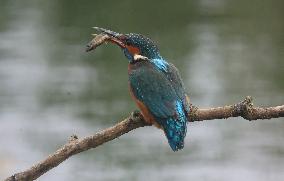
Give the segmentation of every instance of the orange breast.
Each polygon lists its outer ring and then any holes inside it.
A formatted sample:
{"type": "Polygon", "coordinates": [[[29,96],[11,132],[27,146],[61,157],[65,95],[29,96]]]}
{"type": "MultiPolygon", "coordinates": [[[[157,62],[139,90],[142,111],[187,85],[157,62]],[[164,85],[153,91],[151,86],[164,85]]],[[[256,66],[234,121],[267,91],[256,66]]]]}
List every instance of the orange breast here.
{"type": "Polygon", "coordinates": [[[132,91],[132,88],[129,86],[131,96],[137,105],[141,112],[146,122],[155,126],[158,128],[162,128],[161,127],[155,120],[153,116],[148,109],[144,104],[144,103],[138,100],[134,95],[132,91]]]}

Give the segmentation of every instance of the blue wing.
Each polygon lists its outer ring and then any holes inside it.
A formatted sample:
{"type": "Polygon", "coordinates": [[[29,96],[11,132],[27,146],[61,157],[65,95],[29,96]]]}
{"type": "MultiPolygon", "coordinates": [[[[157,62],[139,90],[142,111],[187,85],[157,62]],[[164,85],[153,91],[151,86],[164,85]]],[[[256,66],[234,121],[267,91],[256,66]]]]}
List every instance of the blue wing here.
{"type": "Polygon", "coordinates": [[[171,148],[175,151],[179,149],[183,148],[183,144],[186,133],[186,125],[187,121],[188,105],[186,101],[184,88],[181,80],[177,70],[172,64],[168,64],[165,70],[163,72],[149,62],[138,62],[129,72],[129,80],[130,86],[135,97],[142,102],[149,110],[155,119],[157,123],[162,126],[168,139],[171,148]]]}

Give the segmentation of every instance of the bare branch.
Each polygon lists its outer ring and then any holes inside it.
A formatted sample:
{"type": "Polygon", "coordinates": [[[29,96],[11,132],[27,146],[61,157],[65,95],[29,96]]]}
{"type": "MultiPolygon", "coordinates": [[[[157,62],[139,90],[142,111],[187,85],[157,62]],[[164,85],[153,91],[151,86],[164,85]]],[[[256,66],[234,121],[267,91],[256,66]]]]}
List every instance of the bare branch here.
{"type": "Polygon", "coordinates": [[[200,109],[196,107],[192,106],[192,110],[189,116],[191,122],[192,121],[199,121],[217,119],[225,119],[231,117],[242,117],[247,120],[252,121],[250,120],[265,119],[269,119],[273,118],[284,117],[284,105],[273,107],[264,108],[260,107],[253,107],[252,98],[248,95],[243,101],[234,105],[231,105],[220,107],[204,109],[200,109]]]}
{"type": "MultiPolygon", "coordinates": [[[[135,111],[129,117],[112,127],[106,129],[91,136],[80,139],[75,135],[72,136],[68,143],[67,143],[60,148],[54,153],[50,155],[45,159],[37,163],[30,168],[22,172],[14,174],[15,175],[9,177],[4,181],[21,181],[34,180],[38,178],[45,173],[55,167],[73,155],[90,149],[95,148],[100,145],[112,140],[132,130],[140,127],[149,126],[144,120],[142,115],[139,112],[135,111]]],[[[268,119],[280,117],[284,117],[284,105],[273,107],[265,108],[257,107],[253,107],[252,98],[250,97],[246,97],[245,100],[239,103],[232,105],[221,107],[204,109],[200,109],[194,106],[191,106],[191,113],[188,115],[190,122],[217,119],[225,119],[231,117],[238,117],[240,116],[247,120],[268,119]]]]}

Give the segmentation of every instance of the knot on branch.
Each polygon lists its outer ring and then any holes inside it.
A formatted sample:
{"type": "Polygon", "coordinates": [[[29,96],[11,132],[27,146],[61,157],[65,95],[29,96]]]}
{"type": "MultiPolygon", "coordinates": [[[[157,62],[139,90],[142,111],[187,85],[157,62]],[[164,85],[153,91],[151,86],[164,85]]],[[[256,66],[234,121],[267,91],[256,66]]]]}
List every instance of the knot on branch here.
{"type": "Polygon", "coordinates": [[[198,114],[197,115],[198,107],[194,106],[195,105],[190,104],[190,110],[188,114],[188,118],[189,122],[199,121],[198,114]]]}
{"type": "Polygon", "coordinates": [[[145,120],[143,116],[140,112],[141,111],[135,110],[130,114],[130,115],[128,119],[129,121],[129,125],[130,127],[135,126],[141,127],[146,126],[150,126],[150,124],[148,124],[145,120]]]}
{"type": "Polygon", "coordinates": [[[236,116],[240,116],[250,121],[253,120],[253,102],[252,102],[253,100],[251,96],[247,96],[243,101],[234,105],[234,107],[232,115],[236,116]]]}
{"type": "Polygon", "coordinates": [[[72,135],[71,135],[68,141],[70,143],[76,141],[74,140],[78,140],[78,136],[74,134],[72,135]]]}

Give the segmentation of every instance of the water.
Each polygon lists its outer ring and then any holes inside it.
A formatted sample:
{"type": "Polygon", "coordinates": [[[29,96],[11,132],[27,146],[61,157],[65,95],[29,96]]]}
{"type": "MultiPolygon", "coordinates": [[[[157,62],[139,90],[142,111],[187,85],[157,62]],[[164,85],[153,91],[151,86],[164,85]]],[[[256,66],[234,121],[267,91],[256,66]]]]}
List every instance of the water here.
{"type": "MultiPolygon", "coordinates": [[[[88,1],[10,1],[0,0],[0,122],[0,179],[29,167],[34,163],[44,158],[65,143],[70,135],[76,134],[80,137],[87,136],[112,125],[126,117],[135,107],[129,95],[127,85],[127,61],[118,48],[112,45],[105,45],[90,53],[84,53],[86,43],[91,39],[92,26],[100,26],[122,32],[137,32],[149,36],[157,42],[163,56],[179,68],[193,103],[201,107],[217,106],[236,103],[248,95],[253,95],[255,104],[266,106],[280,105],[284,103],[284,40],[283,1],[272,0],[258,1],[226,1],[222,0],[182,1],[178,3],[167,1],[162,3],[151,1],[125,1],[121,2],[107,1],[102,2],[88,1]]],[[[162,132],[152,127],[141,128],[97,148],[72,157],[39,179],[44,180],[146,180],[194,180],[198,181],[213,180],[250,180],[265,181],[270,180],[279,181],[284,179],[284,130],[283,118],[270,120],[262,120],[250,122],[238,118],[189,123],[185,149],[176,153],[171,151],[162,132]]]]}

